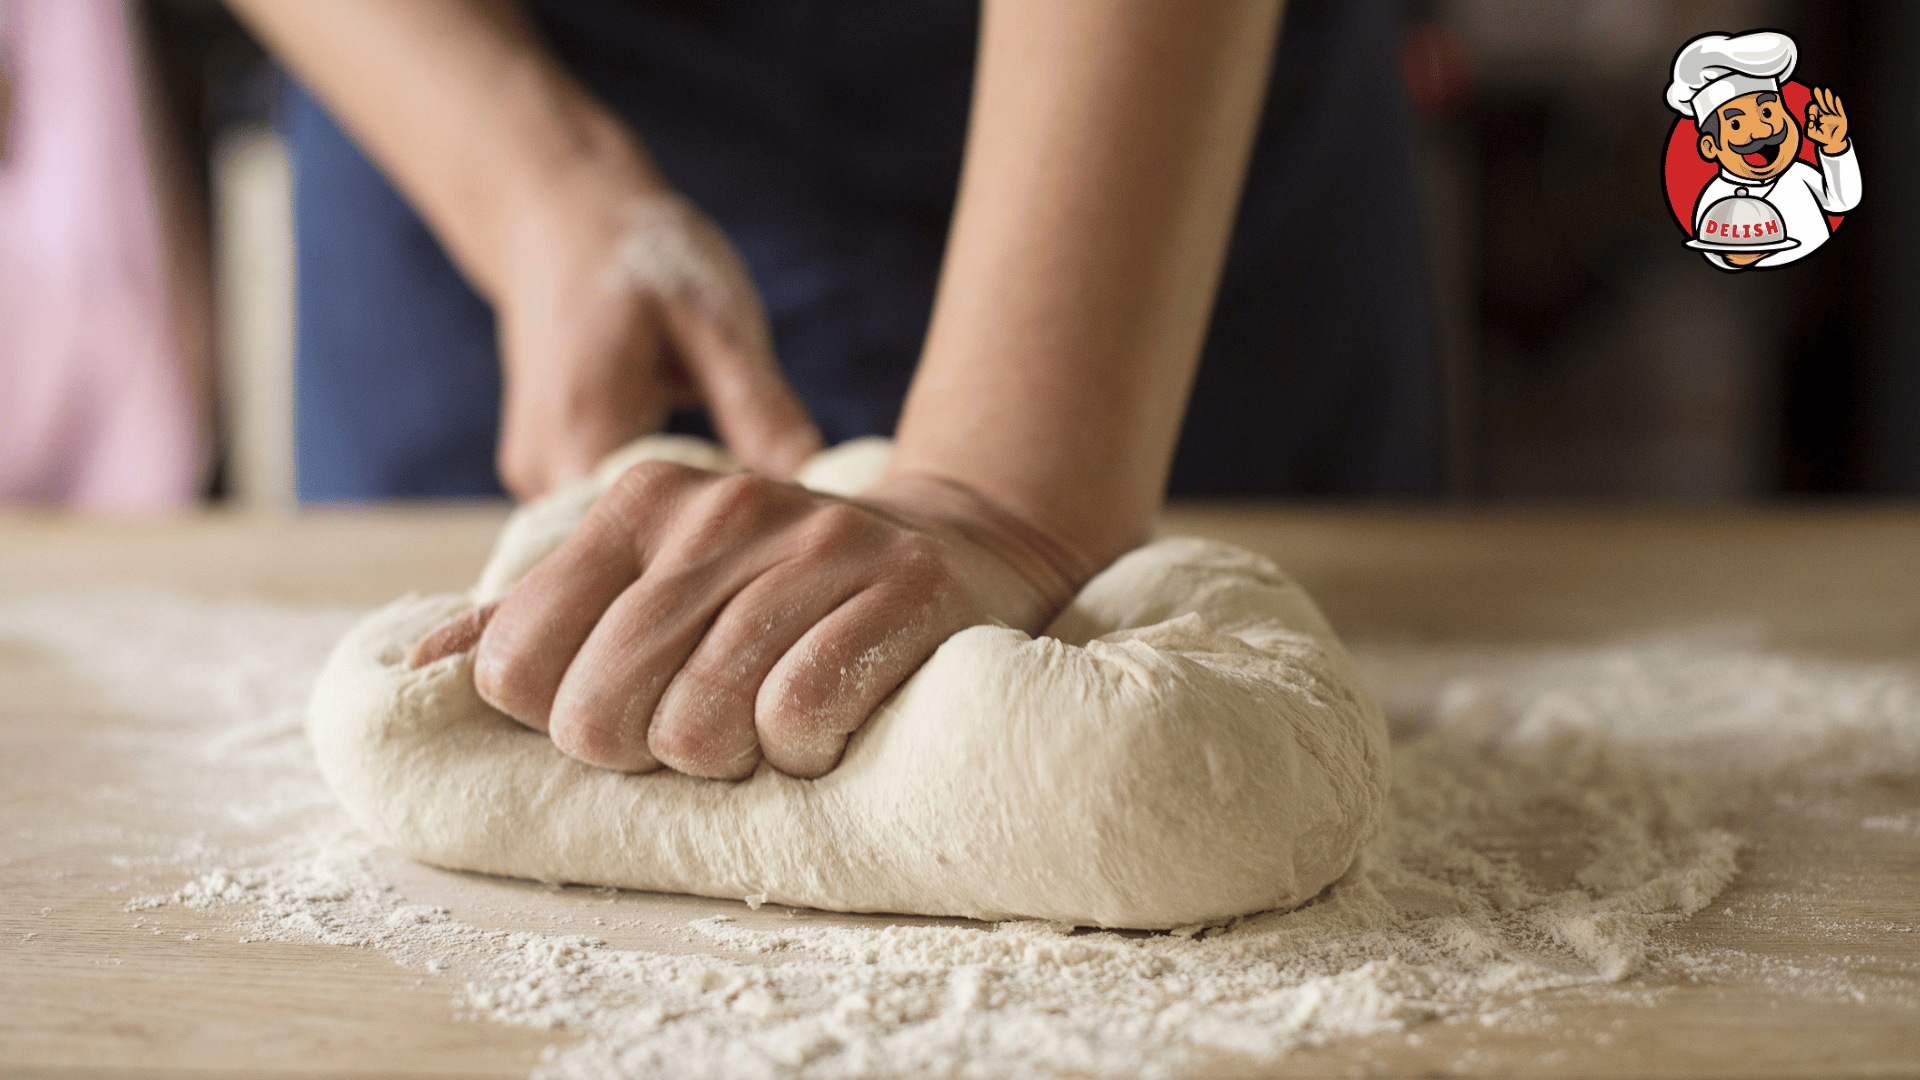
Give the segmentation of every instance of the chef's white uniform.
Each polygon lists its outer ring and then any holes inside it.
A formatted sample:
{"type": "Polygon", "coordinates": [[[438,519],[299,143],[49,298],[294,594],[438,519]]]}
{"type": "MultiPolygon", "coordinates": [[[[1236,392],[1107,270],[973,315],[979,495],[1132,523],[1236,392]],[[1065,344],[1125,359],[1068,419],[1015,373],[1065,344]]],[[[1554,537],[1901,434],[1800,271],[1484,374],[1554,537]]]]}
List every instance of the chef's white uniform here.
{"type": "MultiPolygon", "coordinates": [[[[1799,247],[1770,253],[1753,267],[1774,267],[1802,259],[1824,244],[1831,234],[1826,215],[1847,213],[1859,204],[1862,190],[1860,170],[1851,141],[1846,151],[1838,155],[1816,152],[1820,168],[1796,160],[1787,171],[1766,185],[1736,177],[1724,170],[1703,190],[1694,210],[1694,230],[1697,237],[1707,210],[1721,199],[1743,194],[1764,199],[1779,211],[1787,237],[1798,241],[1799,247]]],[[[1709,262],[1724,269],[1744,269],[1728,261],[1722,253],[1704,252],[1709,262]]]]}
{"type": "MultiPolygon", "coordinates": [[[[1797,46],[1789,36],[1773,31],[1757,31],[1742,35],[1704,34],[1688,42],[1676,56],[1665,100],[1673,110],[1692,119],[1701,130],[1719,107],[1735,98],[1754,93],[1780,93],[1797,63],[1797,46]]],[[[1700,194],[1694,212],[1694,234],[1699,237],[1701,224],[1709,208],[1724,198],[1742,194],[1762,198],[1776,208],[1788,237],[1798,242],[1798,247],[1771,253],[1753,266],[1774,267],[1802,259],[1824,244],[1831,234],[1825,215],[1846,213],[1858,205],[1861,197],[1861,175],[1851,141],[1846,152],[1838,155],[1817,152],[1818,168],[1798,160],[1770,183],[1756,184],[1723,171],[1700,194]]],[[[1704,252],[1708,261],[1723,269],[1739,269],[1721,253],[1704,252]]]]}

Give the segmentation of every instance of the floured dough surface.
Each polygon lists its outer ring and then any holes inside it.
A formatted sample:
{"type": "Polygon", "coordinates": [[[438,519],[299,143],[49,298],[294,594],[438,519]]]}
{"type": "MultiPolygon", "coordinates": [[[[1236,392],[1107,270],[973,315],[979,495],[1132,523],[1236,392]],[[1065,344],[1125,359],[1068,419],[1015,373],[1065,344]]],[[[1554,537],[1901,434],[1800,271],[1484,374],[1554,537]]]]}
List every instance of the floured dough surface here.
{"type": "MultiPolygon", "coordinates": [[[[1303,591],[1262,557],[1215,541],[1170,538],[1134,551],[1091,580],[1042,637],[985,625],[954,634],[854,737],[839,768],[817,780],[791,779],[766,766],[737,784],[662,772],[631,776],[583,765],[480,700],[472,685],[470,652],[412,671],[405,662],[412,644],[443,619],[499,594],[568,534],[598,492],[635,461],[658,456],[713,468],[730,464],[719,451],[688,439],[652,438],[616,455],[596,474],[516,513],[472,595],[408,596],[371,615],[336,646],[311,700],[308,725],[325,776],[356,821],[379,841],[435,865],[528,878],[779,902],[836,910],[1052,920],[1105,927],[1172,928],[1303,903],[1343,873],[1378,821],[1388,787],[1387,737],[1380,711],[1360,686],[1348,656],[1303,591]]],[[[855,492],[885,464],[885,444],[857,443],[821,456],[801,476],[824,491],[855,492]]]]}

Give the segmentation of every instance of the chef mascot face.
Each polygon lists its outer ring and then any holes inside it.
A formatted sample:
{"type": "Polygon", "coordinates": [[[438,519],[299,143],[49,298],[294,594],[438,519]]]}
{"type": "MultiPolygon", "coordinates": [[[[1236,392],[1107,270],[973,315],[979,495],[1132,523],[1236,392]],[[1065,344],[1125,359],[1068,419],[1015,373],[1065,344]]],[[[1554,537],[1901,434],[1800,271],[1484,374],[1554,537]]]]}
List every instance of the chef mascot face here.
{"type": "Polygon", "coordinates": [[[1844,214],[1859,203],[1859,168],[1848,137],[1848,120],[1839,98],[1831,90],[1814,89],[1803,120],[1792,113],[1783,91],[1797,62],[1797,48],[1790,36],[1769,30],[1738,35],[1706,34],[1689,41],[1677,55],[1666,97],[1670,108],[1694,121],[1697,152],[1718,171],[1699,193],[1692,220],[1694,237],[1688,244],[1721,270],[1769,268],[1797,261],[1824,244],[1831,234],[1828,215],[1844,214]],[[1818,150],[1813,163],[1797,159],[1809,141],[1818,150]]]}
{"type": "Polygon", "coordinates": [[[1702,158],[1716,163],[1725,171],[1740,178],[1765,183],[1783,174],[1799,154],[1802,131],[1776,91],[1756,91],[1732,99],[1709,112],[1700,126],[1699,151],[1702,158]]]}

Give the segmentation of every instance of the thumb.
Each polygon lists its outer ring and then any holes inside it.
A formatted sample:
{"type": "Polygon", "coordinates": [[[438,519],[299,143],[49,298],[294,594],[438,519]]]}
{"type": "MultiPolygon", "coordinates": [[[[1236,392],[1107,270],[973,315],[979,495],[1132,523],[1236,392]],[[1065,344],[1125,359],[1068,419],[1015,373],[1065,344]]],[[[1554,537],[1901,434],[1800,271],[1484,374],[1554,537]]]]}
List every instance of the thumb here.
{"type": "Polygon", "coordinates": [[[408,658],[408,668],[418,669],[448,656],[469,650],[476,646],[498,606],[497,600],[476,608],[470,609],[438,626],[417,643],[408,658]]]}
{"type": "Polygon", "coordinates": [[[805,406],[779,368],[760,312],[723,314],[700,304],[675,303],[667,305],[668,329],[721,438],[733,454],[751,469],[780,478],[790,478],[822,445],[822,439],[805,406]]]}

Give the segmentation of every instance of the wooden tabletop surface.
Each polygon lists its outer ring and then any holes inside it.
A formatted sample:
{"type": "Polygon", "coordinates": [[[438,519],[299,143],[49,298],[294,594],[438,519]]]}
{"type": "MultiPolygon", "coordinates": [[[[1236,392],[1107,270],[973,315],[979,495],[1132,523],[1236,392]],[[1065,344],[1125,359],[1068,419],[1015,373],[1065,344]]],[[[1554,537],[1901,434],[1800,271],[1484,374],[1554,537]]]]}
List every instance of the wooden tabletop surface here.
{"type": "MultiPolygon", "coordinates": [[[[218,918],[174,909],[137,924],[120,893],[128,877],[105,837],[135,826],[123,804],[74,796],[112,782],[74,734],[129,723],[63,664],[0,641],[0,1075],[296,1075],[525,1076],[554,1035],[460,1019],[447,988],[365,950],[320,944],[205,939],[186,947],[182,932],[218,918]]],[[[1296,575],[1350,639],[1477,643],[1577,643],[1700,625],[1744,624],[1783,650],[1838,658],[1920,662],[1920,509],[1867,507],[1741,511],[1529,510],[1525,511],[1353,510],[1211,505],[1175,508],[1163,531],[1218,536],[1270,554],[1296,575]]],[[[1810,999],[1755,976],[1664,987],[1659,1009],[1569,1000],[1552,1032],[1439,1028],[1417,1046],[1396,1038],[1351,1038],[1289,1057],[1279,1075],[1442,1074],[1468,1060],[1483,1074],[1579,1076],[1920,1076],[1920,916],[1920,833],[1853,827],[1868,814],[1920,816],[1920,778],[1863,786],[1830,822],[1782,812],[1739,823],[1751,842],[1724,903],[1671,929],[1676,938],[1794,965],[1851,962],[1894,990],[1863,1000],[1810,999]],[[1765,895],[1776,908],[1763,930],[1719,916],[1721,909],[1765,895]]],[[[154,586],[193,596],[369,606],[408,590],[457,590],[472,581],[503,516],[496,508],[349,510],[271,519],[212,515],[133,523],[0,516],[0,599],[154,586]]],[[[531,887],[444,874],[394,860],[384,868],[402,891],[503,928],[531,928],[577,900],[531,887]]],[[[745,908],[730,902],[630,895],[621,902],[695,914],[745,908]]]]}

